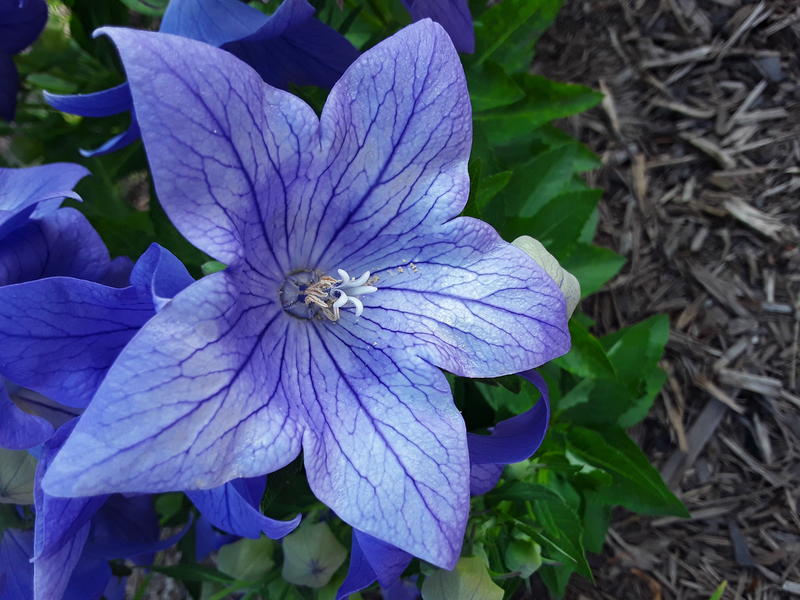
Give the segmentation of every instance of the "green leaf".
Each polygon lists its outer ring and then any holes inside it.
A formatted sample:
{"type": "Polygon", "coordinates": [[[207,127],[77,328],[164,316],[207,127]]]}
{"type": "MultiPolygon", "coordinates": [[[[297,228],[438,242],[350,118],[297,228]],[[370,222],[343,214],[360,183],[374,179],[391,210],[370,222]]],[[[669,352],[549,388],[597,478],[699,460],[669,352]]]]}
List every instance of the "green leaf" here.
{"type": "Polygon", "coordinates": [[[567,585],[575,569],[568,565],[545,565],[539,570],[539,574],[549,591],[555,598],[563,598],[565,594],[567,585]]]}
{"type": "Polygon", "coordinates": [[[631,326],[627,327],[602,338],[601,342],[607,350],[609,358],[614,365],[620,380],[630,387],[632,393],[638,394],[643,374],[651,371],[662,357],[664,349],[669,337],[669,318],[665,315],[656,315],[631,326]]]}
{"type": "Polygon", "coordinates": [[[664,484],[659,474],[634,442],[619,428],[607,428],[600,432],[580,427],[572,427],[568,433],[568,447],[571,452],[589,464],[606,471],[612,475],[614,482],[611,486],[597,491],[598,498],[610,505],[618,504],[636,512],[654,515],[670,515],[688,517],[689,513],[683,505],[664,484]]]}
{"type": "Polygon", "coordinates": [[[171,519],[179,514],[183,507],[184,495],[178,492],[160,494],[156,497],[155,504],[156,511],[159,516],[159,521],[162,526],[166,524],[171,519]]]}
{"type": "MultiPolygon", "coordinates": [[[[620,417],[633,407],[636,403],[634,396],[630,393],[629,388],[619,381],[606,379],[598,380],[584,380],[575,388],[582,388],[581,392],[585,394],[585,402],[581,402],[568,407],[562,402],[558,408],[564,411],[559,415],[560,419],[575,424],[594,428],[619,424],[620,417]]],[[[569,394],[571,401],[583,399],[584,396],[574,396],[569,394]]]]}
{"type": "Polygon", "coordinates": [[[481,213],[489,204],[509,183],[513,175],[511,170],[503,171],[484,177],[479,181],[475,194],[475,201],[481,213]]]}
{"type": "MultiPolygon", "coordinates": [[[[581,230],[594,213],[602,191],[591,189],[587,190],[562,192],[548,200],[541,208],[536,208],[535,219],[515,219],[511,227],[514,232],[523,235],[529,235],[537,239],[553,254],[559,259],[567,255],[577,243],[581,230]]],[[[520,210],[522,215],[531,210],[530,204],[539,202],[550,190],[540,184],[539,189],[546,188],[539,196],[531,196],[528,204],[520,210]]]]}
{"type": "Polygon", "coordinates": [[[423,600],[502,600],[505,592],[492,581],[484,561],[477,557],[465,557],[460,559],[453,571],[438,570],[426,578],[422,586],[421,592],[423,600]]]}
{"type": "Polygon", "coordinates": [[[575,150],[572,145],[564,145],[542,153],[515,168],[510,181],[500,196],[504,203],[506,216],[513,218],[528,218],[535,215],[553,198],[563,191],[573,176],[573,161],[575,150]]]}
{"type": "Polygon", "coordinates": [[[611,518],[611,508],[600,499],[596,497],[594,492],[590,491],[584,491],[584,511],[583,515],[584,541],[585,548],[589,551],[598,554],[602,552],[611,518]]]}
{"type": "Polygon", "coordinates": [[[496,488],[488,494],[489,498],[500,500],[508,500],[520,502],[541,500],[555,502],[563,502],[563,499],[555,492],[541,484],[518,481],[508,483],[496,488]]]}
{"type": "Polygon", "coordinates": [[[631,405],[617,420],[617,424],[624,428],[629,428],[639,423],[646,417],[650,410],[657,395],[667,380],[667,374],[659,367],[655,367],[644,376],[644,391],[642,395],[634,401],[631,405]]]}
{"type": "Polygon", "coordinates": [[[604,284],[615,276],[626,262],[625,258],[608,249],[592,245],[579,243],[575,246],[567,257],[560,261],[563,267],[577,277],[581,285],[582,298],[585,298],[600,290],[604,284]]]}
{"type": "Polygon", "coordinates": [[[521,100],[526,94],[515,81],[503,71],[501,67],[491,62],[488,62],[468,70],[467,77],[473,112],[478,112],[509,105],[521,100]]]}
{"type": "Polygon", "coordinates": [[[519,390],[516,392],[505,386],[499,385],[493,385],[478,381],[474,381],[474,383],[488,404],[497,412],[506,411],[514,415],[520,414],[528,410],[535,404],[536,400],[539,396],[538,390],[529,382],[525,379],[520,386],[519,390]]]}
{"type": "Polygon", "coordinates": [[[153,16],[162,16],[166,9],[169,0],[120,0],[129,8],[144,15],[153,16]]]}
{"type": "Polygon", "coordinates": [[[327,524],[323,522],[317,523],[305,523],[283,539],[284,561],[282,571],[283,578],[290,583],[317,588],[325,586],[339,567],[343,564],[347,556],[347,551],[334,536],[327,524]]]}
{"type": "Polygon", "coordinates": [[[257,581],[271,571],[275,564],[273,557],[275,542],[265,537],[256,539],[244,538],[233,543],[227,544],[220,549],[217,558],[217,565],[219,570],[230,575],[238,580],[249,581],[257,581]]]}
{"type": "Polygon", "coordinates": [[[68,81],[50,73],[34,73],[26,76],[26,82],[40,89],[46,90],[50,92],[61,94],[69,94],[77,92],[77,87],[75,83],[68,81]]]}
{"type": "Polygon", "coordinates": [[[709,600],[721,600],[724,593],[727,588],[728,582],[723,580],[716,589],[712,595],[709,600]]]}
{"type": "Polygon", "coordinates": [[[9,504],[0,504],[0,541],[2,538],[5,530],[11,528],[17,529],[22,528],[24,524],[17,511],[17,507],[9,504]]]}
{"type": "Polygon", "coordinates": [[[491,59],[503,66],[507,71],[512,72],[527,69],[533,56],[533,47],[539,37],[553,21],[561,5],[560,0],[504,0],[485,11],[475,23],[476,45],[475,61],[479,64],[491,59]]]}
{"type": "Polygon", "coordinates": [[[519,573],[521,577],[526,579],[539,569],[542,563],[541,546],[528,536],[519,532],[514,531],[513,538],[506,548],[504,556],[504,561],[506,566],[510,571],[519,573]]]}
{"type": "Polygon", "coordinates": [[[614,367],[608,358],[602,344],[582,325],[574,320],[570,320],[569,327],[572,345],[569,353],[554,360],[558,366],[571,373],[583,378],[615,378],[615,372],[614,367]]]}
{"type": "Polygon", "coordinates": [[[234,579],[228,575],[210,567],[196,564],[181,564],[173,566],[152,566],[151,568],[156,571],[178,580],[189,582],[208,582],[219,583],[227,586],[233,583],[234,579]]]}
{"type": "Polygon", "coordinates": [[[543,532],[537,532],[537,541],[547,548],[559,554],[562,558],[567,560],[575,570],[588,578],[592,577],[591,570],[586,559],[583,543],[583,534],[581,521],[575,510],[565,502],[560,499],[536,500],[532,502],[533,513],[543,528],[543,532]]]}
{"type": "Polygon", "coordinates": [[[209,261],[205,262],[201,265],[201,270],[204,276],[209,275],[223,270],[228,267],[224,263],[214,260],[209,261]]]}
{"type": "Polygon", "coordinates": [[[515,77],[515,81],[522,88],[526,95],[524,99],[512,105],[481,112],[474,115],[475,125],[485,132],[489,140],[495,144],[507,144],[517,139],[529,137],[533,130],[551,121],[573,115],[588,109],[600,102],[602,95],[582,85],[558,83],[538,75],[524,74],[515,77]]]}
{"type": "Polygon", "coordinates": [[[28,505],[33,504],[33,496],[34,478],[37,461],[26,450],[10,450],[0,448],[0,504],[13,504],[28,505]]]}

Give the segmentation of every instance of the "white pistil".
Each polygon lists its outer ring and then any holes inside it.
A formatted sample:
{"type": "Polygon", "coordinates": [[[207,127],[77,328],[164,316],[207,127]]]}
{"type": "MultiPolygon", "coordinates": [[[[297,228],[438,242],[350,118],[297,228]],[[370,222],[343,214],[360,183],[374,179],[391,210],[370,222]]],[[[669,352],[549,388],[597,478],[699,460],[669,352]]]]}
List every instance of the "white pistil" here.
{"type": "Polygon", "coordinates": [[[309,306],[316,306],[325,317],[332,321],[338,321],[340,317],[340,310],[349,306],[353,306],[355,310],[355,316],[358,317],[363,313],[364,307],[359,297],[377,291],[378,287],[369,284],[377,282],[377,277],[370,278],[370,271],[366,272],[353,280],[345,270],[337,269],[340,279],[338,279],[325,275],[305,289],[305,304],[309,306]]]}

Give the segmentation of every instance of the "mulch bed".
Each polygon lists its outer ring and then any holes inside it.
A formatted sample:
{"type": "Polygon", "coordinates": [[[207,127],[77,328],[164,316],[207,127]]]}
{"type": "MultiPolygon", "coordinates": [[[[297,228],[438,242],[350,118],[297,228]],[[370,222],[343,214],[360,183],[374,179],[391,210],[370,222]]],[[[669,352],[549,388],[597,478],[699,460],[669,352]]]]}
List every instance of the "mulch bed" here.
{"type": "Polygon", "coordinates": [[[800,206],[800,4],[793,0],[567,0],[557,23],[540,42],[534,69],[553,79],[590,85],[607,94],[603,105],[561,124],[601,156],[605,167],[589,176],[592,184],[605,190],[598,241],[629,259],[624,271],[601,292],[582,306],[597,321],[596,334],[604,334],[659,312],[671,315],[671,336],[662,366],[670,377],[650,416],[632,433],[691,512],[691,520],[639,517],[621,510],[615,517],[604,554],[595,560],[596,583],[572,579],[569,599],[708,599],[722,581],[729,582],[723,599],[800,598],[800,461],[800,387],[798,383],[798,347],[800,335],[800,254],[797,211],[800,206]]]}

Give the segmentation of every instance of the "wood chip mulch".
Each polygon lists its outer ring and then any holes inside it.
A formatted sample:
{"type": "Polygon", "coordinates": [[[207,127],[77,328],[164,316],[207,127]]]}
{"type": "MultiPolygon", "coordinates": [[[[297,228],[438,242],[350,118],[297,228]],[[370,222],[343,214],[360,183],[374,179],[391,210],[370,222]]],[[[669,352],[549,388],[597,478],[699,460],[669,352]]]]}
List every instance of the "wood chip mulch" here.
{"type": "Polygon", "coordinates": [[[561,16],[540,44],[534,68],[552,79],[587,84],[607,94],[603,105],[561,124],[601,156],[605,168],[590,175],[591,183],[605,190],[598,242],[624,255],[629,263],[620,275],[582,307],[597,320],[596,334],[612,331],[660,312],[671,315],[671,336],[662,366],[670,377],[649,418],[632,432],[692,514],[691,520],[641,517],[620,510],[615,516],[604,555],[595,560],[596,584],[574,578],[568,599],[707,600],[723,580],[728,584],[723,599],[800,598],[800,461],[800,386],[798,382],[798,346],[800,342],[800,252],[797,215],[800,204],[800,4],[793,0],[566,0],[561,16]]]}

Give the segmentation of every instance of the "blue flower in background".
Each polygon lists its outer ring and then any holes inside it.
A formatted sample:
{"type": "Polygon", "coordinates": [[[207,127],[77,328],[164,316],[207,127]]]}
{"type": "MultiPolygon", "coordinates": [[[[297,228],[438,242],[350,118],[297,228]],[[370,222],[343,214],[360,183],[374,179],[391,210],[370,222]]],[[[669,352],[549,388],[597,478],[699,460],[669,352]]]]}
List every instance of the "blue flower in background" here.
{"type": "Polygon", "coordinates": [[[263,83],[252,69],[228,53],[188,39],[156,33],[107,28],[122,57],[158,194],[173,223],[198,247],[229,267],[188,286],[140,330],[118,357],[74,431],[44,477],[44,490],[62,496],[211,488],[237,478],[263,475],[287,465],[302,451],[312,492],[357,530],[439,566],[451,569],[459,556],[469,504],[470,472],[467,435],[442,369],[465,377],[493,377],[528,370],[568,350],[565,299],[552,279],[522,251],[502,241],[490,225],[460,216],[468,195],[467,161],[471,142],[471,115],[464,74],[452,43],[442,28],[426,19],[399,32],[360,57],[333,87],[320,119],[303,101],[263,83]]]}
{"type": "MultiPolygon", "coordinates": [[[[43,493],[38,486],[54,454],[58,451],[120,350],[170,298],[194,281],[180,262],[170,253],[155,243],[132,267],[128,259],[110,259],[105,245],[85,218],[74,208],[59,208],[63,197],[79,199],[71,189],[88,171],[74,164],[54,164],[24,169],[0,169],[0,305],[4,306],[0,320],[0,393],[0,448],[30,448],[44,443],[36,473],[36,527],[31,554],[33,565],[25,571],[4,573],[20,585],[29,579],[36,594],[11,597],[37,600],[59,598],[65,589],[77,589],[75,598],[99,598],[105,584],[91,588],[97,594],[89,596],[84,585],[72,582],[89,563],[96,583],[99,571],[108,571],[106,559],[132,556],[143,553],[124,550],[128,546],[108,544],[105,555],[89,548],[87,538],[103,517],[99,511],[111,501],[106,494],[76,499],[57,498],[43,493]]],[[[282,537],[295,528],[300,517],[287,522],[272,520],[257,511],[266,482],[263,477],[256,480],[236,480],[214,489],[188,494],[209,523],[240,536],[255,538],[264,533],[273,538],[282,537]]],[[[20,546],[9,533],[7,552],[20,546]]],[[[139,502],[135,498],[116,502],[139,502]]],[[[21,532],[17,541],[28,539],[21,532]]]]}
{"type": "Polygon", "coordinates": [[[11,121],[14,117],[19,83],[18,74],[12,56],[21,52],[35,41],[43,30],[46,23],[48,13],[46,0],[0,0],[0,118],[11,121]]]}
{"type": "MultiPolygon", "coordinates": [[[[124,598],[125,578],[113,577],[108,563],[109,559],[129,559],[139,566],[151,565],[155,553],[171,546],[184,534],[186,530],[161,541],[158,519],[149,496],[127,497],[116,495],[105,498],[91,521],[80,522],[61,537],[48,540],[48,546],[42,546],[39,521],[34,531],[10,527],[0,534],[0,600],[98,600],[102,597],[111,600],[124,598]]],[[[67,513],[65,519],[73,516],[67,513]]]]}
{"type": "Polygon", "coordinates": [[[401,0],[415,22],[427,17],[441,24],[450,36],[456,49],[461,52],[470,53],[474,52],[475,42],[473,23],[467,0],[401,0]]]}
{"type": "MultiPolygon", "coordinates": [[[[291,84],[331,87],[358,55],[358,51],[341,35],[314,17],[314,8],[305,0],[285,0],[271,17],[237,0],[171,0],[161,23],[160,31],[204,42],[227,50],[252,66],[266,83],[284,89],[291,84]]],[[[131,109],[130,91],[126,83],[104,91],[82,95],[60,95],[45,93],[45,98],[50,105],[61,111],[87,117],[101,117],[122,113],[131,109]]],[[[112,138],[95,150],[82,152],[86,157],[115,151],[139,139],[140,134],[136,116],[132,114],[132,123],[128,130],[112,138]]]]}

